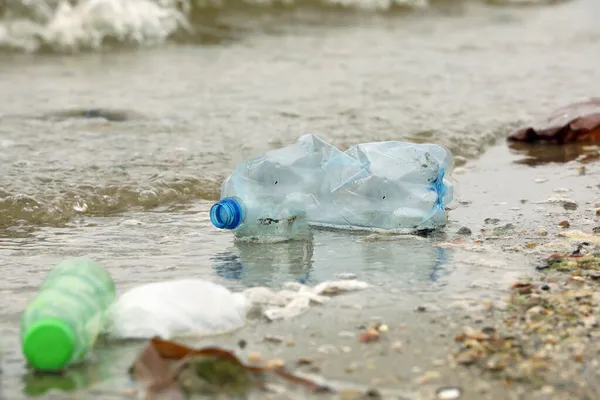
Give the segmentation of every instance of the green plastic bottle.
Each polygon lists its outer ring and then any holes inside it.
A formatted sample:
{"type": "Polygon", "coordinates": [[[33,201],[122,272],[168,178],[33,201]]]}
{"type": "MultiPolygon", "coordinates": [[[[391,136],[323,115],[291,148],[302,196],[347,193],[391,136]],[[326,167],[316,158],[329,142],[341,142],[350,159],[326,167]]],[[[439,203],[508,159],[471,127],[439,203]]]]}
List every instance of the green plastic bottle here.
{"type": "Polygon", "coordinates": [[[60,371],[70,364],[82,361],[92,348],[103,325],[106,311],[115,299],[115,285],[107,270],[88,258],[76,258],[63,261],[49,272],[36,298],[30,302],[21,317],[21,338],[22,352],[32,368],[43,371],[60,371]]]}

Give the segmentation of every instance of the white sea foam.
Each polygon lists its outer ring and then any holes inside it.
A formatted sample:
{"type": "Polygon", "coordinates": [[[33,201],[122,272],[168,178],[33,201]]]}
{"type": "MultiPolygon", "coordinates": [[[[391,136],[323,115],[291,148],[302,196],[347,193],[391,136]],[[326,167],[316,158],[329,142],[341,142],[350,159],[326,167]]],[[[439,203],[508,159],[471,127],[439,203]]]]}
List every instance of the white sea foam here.
{"type": "Polygon", "coordinates": [[[0,48],[29,52],[36,52],[43,49],[58,52],[72,52],[101,49],[106,43],[114,43],[136,46],[158,45],[167,41],[179,32],[186,31],[191,32],[195,29],[190,23],[189,17],[192,13],[199,15],[208,7],[226,10],[244,3],[265,6],[284,3],[289,4],[297,4],[307,1],[321,3],[325,5],[342,5],[347,7],[376,10],[387,9],[395,5],[410,7],[427,7],[427,0],[70,0],[0,0],[0,48]]]}

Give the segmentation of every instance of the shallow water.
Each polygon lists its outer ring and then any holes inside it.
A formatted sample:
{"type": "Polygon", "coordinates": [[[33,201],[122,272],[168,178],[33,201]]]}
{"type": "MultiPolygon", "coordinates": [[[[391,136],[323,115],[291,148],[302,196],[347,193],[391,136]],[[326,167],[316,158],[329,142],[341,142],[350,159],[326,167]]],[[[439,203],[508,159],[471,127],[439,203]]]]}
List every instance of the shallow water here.
{"type": "MultiPolygon", "coordinates": [[[[190,276],[214,280],[235,289],[256,284],[276,287],[288,279],[313,283],[333,278],[340,272],[353,272],[386,290],[402,293],[402,302],[389,304],[407,312],[423,301],[443,301],[459,291],[468,289],[474,274],[466,268],[470,256],[457,249],[435,247],[445,236],[370,241],[359,235],[318,230],[311,242],[260,246],[234,243],[231,235],[211,228],[207,213],[212,201],[218,198],[220,183],[238,161],[285,144],[310,131],[343,148],[359,142],[389,139],[440,142],[466,158],[478,157],[517,124],[569,102],[598,94],[600,87],[600,27],[594,19],[600,4],[593,0],[580,0],[541,7],[487,6],[479,2],[435,2],[432,8],[413,12],[394,10],[374,14],[355,10],[327,9],[316,6],[247,10],[230,6],[210,11],[212,23],[225,20],[222,30],[233,34],[207,44],[194,39],[181,42],[172,34],[153,47],[107,49],[64,55],[60,47],[45,46],[40,53],[27,54],[18,46],[0,53],[0,231],[2,363],[2,390],[16,400],[23,389],[24,362],[16,348],[18,315],[43,279],[45,272],[64,257],[87,254],[108,266],[121,291],[141,283],[190,276]]],[[[452,228],[485,217],[457,211],[452,228]]],[[[362,294],[362,302],[385,307],[387,296],[362,294]]],[[[196,9],[189,15],[190,21],[208,19],[196,9]]],[[[460,190],[471,200],[479,195],[463,185],[460,190]]]]}

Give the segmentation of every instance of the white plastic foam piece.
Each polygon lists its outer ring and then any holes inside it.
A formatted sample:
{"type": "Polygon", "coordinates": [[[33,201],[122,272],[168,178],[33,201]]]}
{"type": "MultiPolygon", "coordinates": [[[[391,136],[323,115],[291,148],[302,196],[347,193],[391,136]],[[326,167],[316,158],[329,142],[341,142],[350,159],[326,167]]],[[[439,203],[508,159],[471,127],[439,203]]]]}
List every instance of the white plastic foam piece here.
{"type": "Polygon", "coordinates": [[[197,279],[186,279],[146,284],[133,288],[118,298],[109,311],[108,316],[108,333],[110,337],[122,339],[145,339],[157,336],[166,339],[179,336],[206,336],[222,334],[237,330],[245,325],[247,313],[252,305],[244,295],[230,292],[227,288],[208,281],[197,279]]]}
{"type": "Polygon", "coordinates": [[[310,310],[311,305],[323,305],[330,300],[329,296],[351,291],[366,289],[371,285],[355,279],[323,282],[312,288],[308,286],[293,282],[284,284],[284,289],[276,291],[266,287],[255,287],[247,289],[240,293],[233,293],[223,286],[197,278],[145,284],[134,288],[121,295],[109,310],[106,329],[109,337],[120,339],[147,339],[156,336],[166,339],[184,336],[209,336],[229,333],[245,326],[247,313],[254,308],[269,320],[291,319],[310,310]]]}
{"type": "Polygon", "coordinates": [[[258,309],[268,320],[290,319],[298,316],[306,312],[310,309],[311,304],[323,304],[330,300],[328,296],[340,294],[344,292],[363,290],[371,286],[367,283],[353,279],[345,279],[343,280],[323,282],[312,288],[296,282],[288,282],[283,285],[284,289],[277,292],[264,287],[257,287],[246,289],[243,293],[255,309],[258,309]]]}

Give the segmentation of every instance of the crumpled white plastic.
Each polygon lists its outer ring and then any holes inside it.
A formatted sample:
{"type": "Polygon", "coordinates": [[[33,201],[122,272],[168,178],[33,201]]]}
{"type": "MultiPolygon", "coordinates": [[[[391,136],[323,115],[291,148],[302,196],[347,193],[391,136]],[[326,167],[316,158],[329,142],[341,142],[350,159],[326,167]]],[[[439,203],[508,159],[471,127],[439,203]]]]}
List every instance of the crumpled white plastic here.
{"type": "Polygon", "coordinates": [[[250,311],[255,310],[270,321],[294,318],[310,310],[311,305],[322,305],[330,300],[330,296],[349,291],[361,290],[371,286],[364,282],[353,279],[323,282],[312,288],[295,282],[286,283],[281,291],[277,291],[264,287],[255,287],[247,289],[240,293],[233,293],[223,286],[200,279],[184,279],[142,285],[134,288],[120,296],[108,311],[106,329],[108,336],[117,339],[148,339],[156,336],[166,339],[182,336],[209,336],[223,334],[242,328],[250,311]]]}
{"type": "Polygon", "coordinates": [[[132,289],[120,296],[108,311],[107,320],[108,337],[135,339],[150,338],[156,336],[167,339],[177,336],[191,335],[206,336],[228,333],[244,326],[246,322],[246,315],[252,305],[245,296],[239,293],[233,293],[223,286],[200,279],[185,279],[152,283],[139,286],[132,289]]]}

